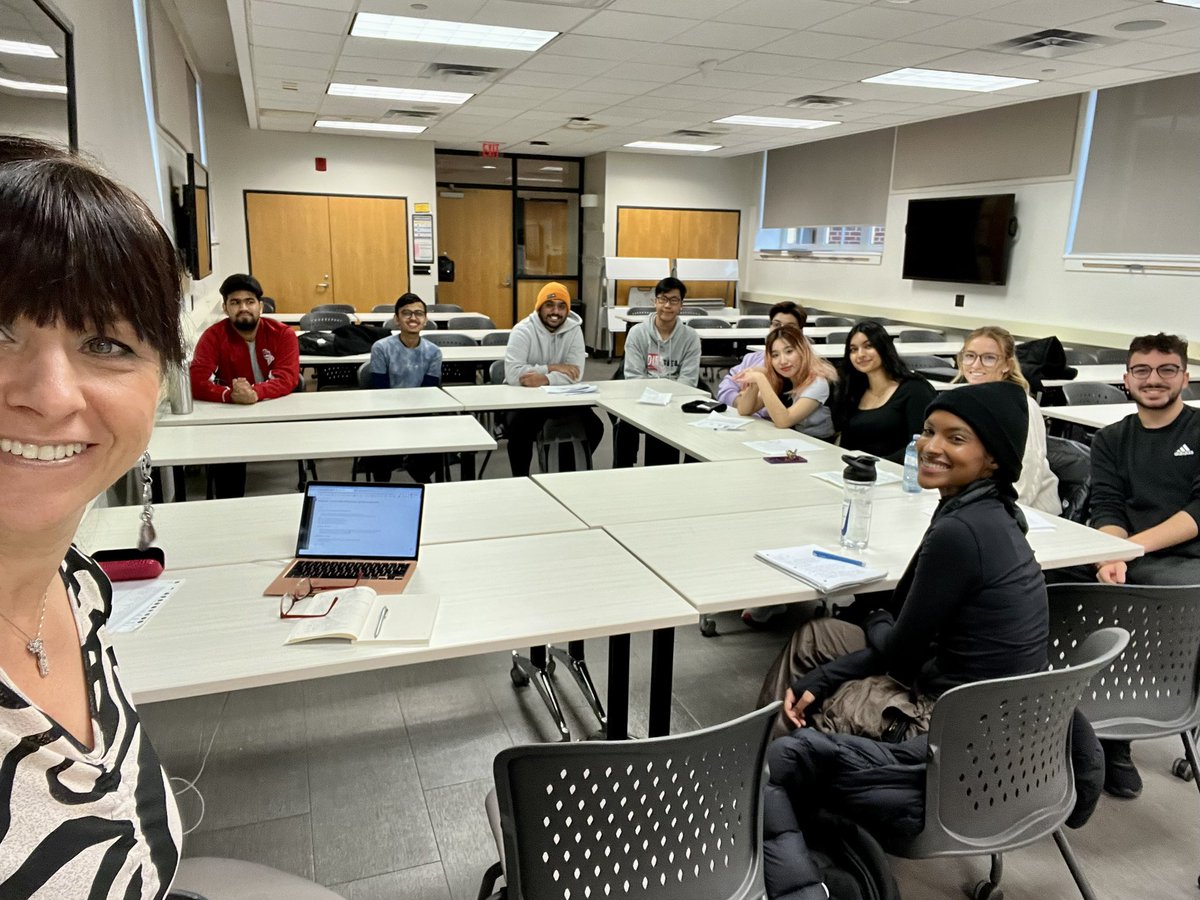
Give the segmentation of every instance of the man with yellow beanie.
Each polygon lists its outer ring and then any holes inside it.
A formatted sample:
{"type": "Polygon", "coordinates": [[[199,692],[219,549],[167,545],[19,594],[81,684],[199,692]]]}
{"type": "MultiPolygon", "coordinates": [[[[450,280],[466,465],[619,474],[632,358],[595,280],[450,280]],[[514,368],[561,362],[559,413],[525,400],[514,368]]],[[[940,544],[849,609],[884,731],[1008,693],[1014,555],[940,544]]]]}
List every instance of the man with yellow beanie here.
{"type": "MultiPolygon", "coordinates": [[[[571,296],[565,285],[552,281],[541,288],[537,296],[534,311],[515,325],[511,332],[505,355],[505,380],[508,385],[536,388],[547,385],[565,385],[579,382],[582,377],[586,355],[580,317],[570,311],[571,296]]],[[[550,409],[540,408],[510,410],[507,420],[508,453],[513,476],[527,476],[530,469],[534,440],[548,418],[577,418],[585,431],[589,445],[594,453],[603,435],[603,424],[591,409],[579,407],[550,409]]]]}

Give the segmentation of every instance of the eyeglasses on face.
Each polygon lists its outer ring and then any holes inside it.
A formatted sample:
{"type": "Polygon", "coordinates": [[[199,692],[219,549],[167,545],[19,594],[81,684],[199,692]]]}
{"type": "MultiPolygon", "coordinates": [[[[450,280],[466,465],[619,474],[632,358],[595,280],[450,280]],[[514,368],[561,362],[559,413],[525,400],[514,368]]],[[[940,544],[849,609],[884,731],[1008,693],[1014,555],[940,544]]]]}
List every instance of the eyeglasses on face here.
{"type": "Polygon", "coordinates": [[[1177,377],[1184,369],[1180,364],[1163,364],[1155,367],[1145,364],[1140,364],[1128,367],[1129,374],[1138,380],[1145,380],[1154,372],[1161,378],[1167,380],[1177,377]]]}
{"type": "Polygon", "coordinates": [[[964,351],[962,354],[962,362],[966,365],[971,365],[977,362],[981,363],[985,367],[992,367],[998,364],[1002,358],[998,355],[993,353],[978,354],[971,351],[964,351]]]}
{"type": "Polygon", "coordinates": [[[673,296],[657,295],[655,299],[657,303],[670,307],[681,306],[683,302],[682,298],[673,296]]]}
{"type": "Polygon", "coordinates": [[[404,318],[420,319],[426,317],[426,311],[422,309],[402,309],[398,314],[399,317],[404,318]]]}

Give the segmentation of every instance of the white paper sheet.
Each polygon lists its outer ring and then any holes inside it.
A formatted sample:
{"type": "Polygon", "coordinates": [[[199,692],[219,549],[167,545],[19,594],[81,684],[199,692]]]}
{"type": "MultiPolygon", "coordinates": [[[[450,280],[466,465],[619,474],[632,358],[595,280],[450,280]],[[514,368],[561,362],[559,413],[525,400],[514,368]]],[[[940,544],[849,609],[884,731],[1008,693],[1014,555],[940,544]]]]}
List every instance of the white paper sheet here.
{"type": "Polygon", "coordinates": [[[113,583],[112,608],[107,625],[109,633],[123,633],[135,631],[143,625],[166,599],[170,597],[183,583],[182,579],[175,580],[153,579],[113,583]]]}
{"type": "Polygon", "coordinates": [[[576,383],[578,384],[560,385],[544,385],[540,388],[547,393],[552,394],[570,395],[596,393],[599,390],[595,384],[585,383],[576,383]]]}
{"type": "Polygon", "coordinates": [[[693,427],[703,428],[716,431],[737,431],[745,428],[749,420],[739,416],[730,416],[712,411],[707,417],[688,423],[693,427]]]}
{"type": "Polygon", "coordinates": [[[647,387],[639,399],[637,403],[660,406],[668,406],[673,396],[668,393],[657,391],[652,388],[647,387]]]}
{"type": "Polygon", "coordinates": [[[781,438],[770,440],[746,441],[742,444],[766,456],[784,456],[790,451],[799,453],[817,451],[825,448],[813,443],[797,438],[781,438]]]}

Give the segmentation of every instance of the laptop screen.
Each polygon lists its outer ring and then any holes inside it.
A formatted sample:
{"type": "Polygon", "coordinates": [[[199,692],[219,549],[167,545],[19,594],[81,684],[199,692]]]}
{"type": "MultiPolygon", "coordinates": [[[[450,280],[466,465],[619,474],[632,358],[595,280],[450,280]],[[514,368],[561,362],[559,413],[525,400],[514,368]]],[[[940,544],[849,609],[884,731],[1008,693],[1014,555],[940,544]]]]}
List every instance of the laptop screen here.
{"type": "Polygon", "coordinates": [[[307,486],[297,545],[296,557],[398,559],[409,560],[417,558],[424,490],[424,485],[381,483],[332,483],[310,482],[307,486]]]}

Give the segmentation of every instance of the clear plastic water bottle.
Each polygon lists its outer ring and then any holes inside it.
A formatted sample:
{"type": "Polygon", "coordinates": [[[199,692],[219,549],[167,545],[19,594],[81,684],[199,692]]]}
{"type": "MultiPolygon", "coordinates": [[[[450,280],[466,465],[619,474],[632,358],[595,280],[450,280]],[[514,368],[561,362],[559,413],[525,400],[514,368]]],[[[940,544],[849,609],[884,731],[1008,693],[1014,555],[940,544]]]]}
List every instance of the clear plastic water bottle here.
{"type": "Polygon", "coordinates": [[[841,517],[840,542],[843,547],[864,550],[868,544],[872,511],[873,494],[877,476],[875,465],[877,458],[869,456],[842,456],[847,465],[843,472],[844,496],[841,517]]]}
{"type": "Polygon", "coordinates": [[[920,493],[922,489],[918,481],[918,471],[919,461],[917,449],[917,442],[920,435],[914,435],[905,452],[902,482],[903,492],[915,494],[920,493]]]}

